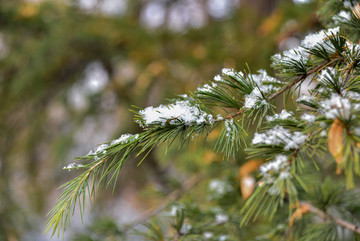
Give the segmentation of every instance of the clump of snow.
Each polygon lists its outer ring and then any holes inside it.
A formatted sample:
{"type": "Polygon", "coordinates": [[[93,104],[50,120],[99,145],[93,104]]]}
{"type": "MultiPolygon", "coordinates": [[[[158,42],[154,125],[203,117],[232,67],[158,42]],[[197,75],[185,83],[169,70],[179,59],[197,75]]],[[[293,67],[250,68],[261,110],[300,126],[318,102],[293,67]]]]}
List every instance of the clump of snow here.
{"type": "Polygon", "coordinates": [[[331,98],[320,102],[320,112],[328,119],[334,119],[338,117],[341,117],[345,119],[349,119],[351,116],[351,110],[354,109],[359,109],[359,105],[352,105],[349,99],[340,96],[340,95],[336,94],[332,94],[331,98]]]}
{"type": "Polygon", "coordinates": [[[330,36],[338,34],[340,29],[338,28],[340,27],[335,27],[337,28],[332,28],[325,31],[323,30],[316,33],[307,35],[300,45],[305,48],[313,48],[320,43],[322,43],[329,38],[327,37],[330,36]]]}
{"type": "Polygon", "coordinates": [[[287,156],[283,155],[279,155],[272,161],[268,162],[264,164],[259,167],[260,174],[263,176],[269,173],[269,172],[278,173],[279,173],[281,169],[282,169],[288,165],[288,160],[287,156]]]}
{"type": "Polygon", "coordinates": [[[223,82],[223,79],[220,75],[216,75],[214,78],[215,81],[219,82],[223,82]]]}
{"type": "Polygon", "coordinates": [[[296,132],[292,133],[287,129],[284,128],[280,126],[275,126],[275,127],[263,133],[255,133],[254,137],[252,141],[252,144],[257,145],[257,144],[278,145],[284,145],[284,150],[288,150],[295,149],[299,148],[306,140],[307,138],[308,137],[300,132],[296,132]]]}
{"type": "Polygon", "coordinates": [[[269,76],[265,70],[259,70],[257,74],[248,75],[248,79],[249,78],[254,82],[255,86],[251,93],[245,96],[245,98],[244,107],[250,109],[256,109],[264,105],[268,104],[264,96],[264,95],[280,89],[280,87],[275,87],[274,84],[280,83],[278,80],[273,77],[269,76]]]}
{"type": "MultiPolygon", "coordinates": [[[[320,82],[324,82],[324,81],[333,79],[334,76],[336,76],[336,69],[332,68],[333,67],[330,67],[323,69],[319,75],[318,77],[318,81],[320,82]]],[[[339,79],[341,82],[340,78],[339,79]]]]}
{"type": "Polygon", "coordinates": [[[304,51],[305,50],[300,47],[298,47],[291,49],[283,51],[285,52],[279,53],[274,55],[273,58],[275,60],[281,64],[285,64],[289,62],[289,61],[293,61],[306,63],[308,59],[309,54],[304,51]]]}
{"type": "Polygon", "coordinates": [[[71,163],[71,164],[66,165],[68,166],[63,167],[63,169],[67,170],[71,171],[69,170],[76,169],[84,167],[84,165],[75,163],[71,163]]]}
{"type": "Polygon", "coordinates": [[[204,111],[202,111],[198,105],[191,105],[189,101],[176,101],[176,104],[165,105],[161,105],[158,107],[153,107],[151,106],[139,111],[139,115],[142,117],[142,121],[139,121],[142,126],[146,127],[152,125],[160,125],[182,123],[186,125],[191,125],[198,124],[196,125],[205,124],[213,124],[215,121],[214,117],[210,114],[208,114],[204,111]]]}
{"type": "Polygon", "coordinates": [[[338,12],[340,13],[332,17],[332,20],[336,23],[342,22],[344,20],[350,20],[351,18],[351,16],[350,12],[342,10],[343,11],[338,12]]]}
{"type": "Polygon", "coordinates": [[[215,220],[217,224],[222,224],[228,222],[229,218],[226,214],[224,214],[218,213],[220,214],[216,214],[215,219],[215,220]]]}
{"type": "Polygon", "coordinates": [[[346,97],[352,100],[354,100],[359,101],[360,99],[360,93],[352,91],[348,91],[346,94],[346,97]]]}
{"type": "Polygon", "coordinates": [[[134,135],[130,134],[125,134],[121,135],[118,139],[113,140],[110,145],[125,144],[133,140],[135,140],[140,136],[137,134],[134,135]]]}
{"type": "Polygon", "coordinates": [[[244,77],[244,75],[241,71],[237,72],[233,69],[227,68],[223,68],[222,71],[222,76],[220,75],[216,75],[214,78],[215,81],[220,83],[225,81],[226,80],[222,77],[226,77],[226,76],[239,80],[244,77]]]}
{"type": "Polygon", "coordinates": [[[311,123],[315,122],[316,118],[316,116],[311,114],[305,113],[301,116],[301,119],[307,122],[311,123]]]}
{"type": "Polygon", "coordinates": [[[233,77],[236,77],[236,73],[234,69],[227,68],[223,68],[222,70],[222,74],[225,75],[233,77]]]}
{"type": "Polygon", "coordinates": [[[227,138],[228,136],[232,136],[232,129],[234,129],[234,124],[235,126],[233,119],[226,119],[225,122],[225,126],[226,134],[227,138]]]}
{"type": "Polygon", "coordinates": [[[211,232],[204,232],[203,235],[206,240],[211,238],[215,235],[211,232]]]}
{"type": "Polygon", "coordinates": [[[202,85],[204,86],[199,86],[197,89],[198,92],[213,92],[213,89],[217,87],[217,84],[215,83],[211,83],[211,87],[209,84],[202,85]]]}
{"type": "MultiPolygon", "coordinates": [[[[281,64],[286,64],[293,61],[306,63],[309,58],[309,54],[306,51],[306,49],[311,49],[315,47],[317,45],[325,42],[328,40],[328,36],[336,35],[339,31],[339,27],[338,27],[330,29],[319,31],[319,32],[307,35],[301,43],[300,46],[289,50],[284,51],[283,53],[274,55],[273,58],[275,61],[281,64]]],[[[329,48],[329,46],[325,44],[325,48],[329,48]]]]}
{"type": "Polygon", "coordinates": [[[284,109],[283,109],[280,114],[276,114],[272,116],[266,116],[266,120],[270,122],[272,121],[279,120],[279,119],[282,120],[291,119],[289,118],[293,117],[293,112],[288,112],[284,109]]]}
{"type": "Polygon", "coordinates": [[[183,223],[182,228],[181,226],[180,232],[183,234],[187,234],[192,228],[192,226],[191,225],[187,223],[183,223]]]}
{"type": "Polygon", "coordinates": [[[209,186],[209,191],[211,192],[211,196],[214,198],[221,198],[227,193],[232,191],[233,190],[232,186],[228,183],[224,181],[218,179],[214,179],[210,181],[209,186]]]}
{"type": "Polygon", "coordinates": [[[224,119],[219,113],[216,117],[216,120],[219,121],[223,120],[224,119]]]}
{"type": "Polygon", "coordinates": [[[181,94],[183,95],[178,95],[181,97],[185,99],[189,97],[187,94],[181,94]]]}
{"type": "Polygon", "coordinates": [[[103,155],[107,153],[107,150],[105,150],[111,146],[121,144],[125,144],[137,139],[138,139],[139,135],[140,134],[131,135],[133,134],[123,134],[118,138],[114,140],[109,144],[103,144],[99,145],[96,149],[90,151],[87,155],[88,156],[94,156],[95,159],[98,159],[100,155],[103,155]]]}
{"type": "Polygon", "coordinates": [[[93,155],[106,154],[106,150],[105,149],[109,147],[107,144],[102,144],[98,146],[95,150],[91,150],[87,155],[93,155]]]}
{"type": "Polygon", "coordinates": [[[226,241],[228,239],[228,235],[220,235],[218,238],[219,241],[226,241]]]}
{"type": "Polygon", "coordinates": [[[272,186],[268,189],[268,193],[271,195],[279,195],[280,191],[274,183],[280,181],[287,179],[292,178],[292,176],[290,172],[290,166],[288,161],[288,157],[284,155],[277,155],[273,160],[264,164],[259,167],[260,175],[262,176],[261,183],[266,184],[266,185],[271,184],[272,186]]]}

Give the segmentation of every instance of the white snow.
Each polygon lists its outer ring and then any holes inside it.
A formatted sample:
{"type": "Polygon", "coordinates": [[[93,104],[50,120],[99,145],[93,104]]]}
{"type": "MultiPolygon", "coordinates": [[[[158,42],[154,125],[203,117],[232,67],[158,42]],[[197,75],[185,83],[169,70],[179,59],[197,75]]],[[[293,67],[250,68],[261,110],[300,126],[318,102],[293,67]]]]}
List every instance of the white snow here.
{"type": "Polygon", "coordinates": [[[216,214],[215,219],[217,224],[222,224],[228,222],[229,218],[226,214],[216,214]]]}
{"type": "Polygon", "coordinates": [[[204,232],[203,235],[205,239],[209,239],[213,237],[215,235],[211,232],[204,232]]]}
{"type": "Polygon", "coordinates": [[[252,79],[255,85],[256,85],[250,94],[245,96],[245,98],[244,107],[250,109],[256,109],[264,105],[268,104],[266,100],[267,99],[264,99],[263,95],[280,89],[280,87],[276,87],[272,84],[279,83],[280,83],[278,80],[273,77],[269,76],[265,70],[262,69],[257,72],[260,74],[256,74],[248,75],[248,78],[252,79]]]}
{"type": "Polygon", "coordinates": [[[191,225],[187,223],[183,223],[182,227],[181,227],[180,231],[182,234],[186,234],[191,230],[192,226],[191,225]]]}
{"type": "Polygon", "coordinates": [[[233,119],[226,119],[225,122],[226,136],[231,136],[232,134],[232,130],[234,127],[234,123],[233,119]]]}
{"type": "Polygon", "coordinates": [[[260,166],[259,169],[261,175],[265,175],[270,172],[279,173],[281,169],[282,169],[288,165],[288,160],[287,156],[283,155],[278,155],[274,160],[266,163],[260,166]]]}
{"type": "Polygon", "coordinates": [[[293,112],[288,112],[284,109],[283,109],[280,114],[276,114],[272,116],[266,116],[266,120],[272,122],[270,121],[278,120],[278,119],[282,120],[291,119],[289,118],[293,117],[293,112]]]}
{"type": "Polygon", "coordinates": [[[228,235],[220,235],[219,237],[219,241],[226,241],[228,239],[228,235]]]}
{"type": "Polygon", "coordinates": [[[130,134],[125,134],[121,135],[118,139],[113,140],[110,145],[124,144],[128,143],[129,141],[137,139],[139,136],[138,134],[134,135],[130,134]]]}
{"type": "Polygon", "coordinates": [[[232,77],[236,77],[236,73],[234,69],[227,68],[223,68],[222,70],[222,74],[225,75],[231,76],[232,77]]]}
{"type": "Polygon", "coordinates": [[[227,193],[233,190],[232,186],[225,182],[218,179],[214,179],[210,181],[209,185],[209,189],[212,193],[215,198],[220,198],[224,196],[227,193]]]}
{"type": "Polygon", "coordinates": [[[340,83],[344,81],[343,80],[341,76],[337,76],[337,72],[336,69],[332,68],[333,67],[329,67],[323,70],[322,70],[318,77],[318,81],[324,83],[326,86],[326,82],[328,82],[330,80],[334,81],[334,77],[336,77],[338,78],[337,81],[338,82],[340,83]]]}
{"type": "MultiPolygon", "coordinates": [[[[307,35],[301,43],[300,46],[292,49],[287,50],[280,54],[273,55],[273,59],[281,64],[285,64],[292,60],[295,61],[301,61],[305,63],[306,63],[310,55],[306,52],[306,48],[310,48],[309,49],[313,48],[317,45],[325,42],[328,40],[328,36],[332,36],[334,34],[338,34],[339,30],[339,27],[335,27],[337,28],[332,28],[327,30],[323,30],[316,33],[311,34],[307,35]]],[[[323,46],[327,49],[331,48],[327,45],[323,46]]]]}
{"type": "Polygon", "coordinates": [[[213,89],[217,87],[217,84],[215,83],[211,83],[211,87],[209,84],[202,85],[204,86],[199,86],[197,89],[198,92],[213,92],[213,89]]]}
{"type": "Polygon", "coordinates": [[[328,39],[328,36],[331,36],[335,34],[335,35],[339,33],[339,27],[335,27],[337,28],[332,28],[325,31],[325,30],[320,31],[316,33],[307,35],[300,45],[303,47],[308,48],[312,48],[316,46],[317,44],[322,43],[328,39]]]}
{"type": "Polygon", "coordinates": [[[284,155],[277,155],[273,160],[264,164],[259,167],[260,175],[262,176],[261,183],[264,184],[269,184],[272,186],[268,189],[268,193],[271,195],[279,195],[280,191],[275,184],[276,182],[291,178],[292,178],[292,176],[290,172],[290,166],[288,161],[288,157],[284,155]]]}
{"type": "Polygon", "coordinates": [[[316,116],[311,114],[305,113],[301,116],[301,119],[307,122],[311,123],[315,122],[316,118],[316,116]]]}
{"type": "Polygon", "coordinates": [[[189,101],[176,101],[176,103],[168,105],[161,105],[158,107],[153,107],[151,106],[139,111],[139,114],[142,118],[144,126],[154,125],[160,124],[160,125],[180,123],[179,122],[189,125],[198,124],[196,125],[205,124],[212,124],[215,120],[211,114],[208,114],[200,109],[198,105],[191,105],[189,101]]]}
{"type": "MultiPolygon", "coordinates": [[[[320,113],[321,113],[328,119],[334,119],[338,117],[343,117],[341,118],[349,119],[350,117],[352,106],[349,99],[341,97],[340,95],[336,94],[332,94],[331,98],[320,102],[320,113]]],[[[357,105],[353,107],[356,109],[357,105]]]]}
{"type": "Polygon", "coordinates": [[[73,169],[77,169],[82,167],[85,165],[75,163],[71,163],[71,164],[66,165],[68,166],[63,167],[63,169],[71,171],[69,170],[73,169]]]}
{"type": "Polygon", "coordinates": [[[252,141],[252,144],[257,145],[257,144],[278,145],[284,145],[284,150],[296,149],[300,147],[306,140],[307,138],[308,137],[300,132],[296,132],[292,133],[288,130],[280,126],[275,126],[275,127],[263,133],[255,133],[254,137],[252,141]]]}

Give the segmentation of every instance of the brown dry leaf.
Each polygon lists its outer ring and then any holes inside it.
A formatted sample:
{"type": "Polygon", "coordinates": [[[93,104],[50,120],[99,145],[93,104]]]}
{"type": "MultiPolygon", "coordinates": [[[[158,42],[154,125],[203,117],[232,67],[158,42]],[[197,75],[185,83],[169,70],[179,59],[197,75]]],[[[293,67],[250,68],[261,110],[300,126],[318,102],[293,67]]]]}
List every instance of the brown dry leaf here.
{"type": "Polygon", "coordinates": [[[310,210],[310,205],[308,204],[300,204],[299,208],[297,208],[291,217],[289,221],[289,226],[292,227],[293,227],[294,221],[295,219],[300,218],[303,216],[301,215],[308,213],[310,210]]]}
{"type": "Polygon", "coordinates": [[[250,176],[246,176],[241,179],[241,193],[243,198],[246,199],[251,195],[254,189],[256,181],[254,180],[256,179],[250,176]]]}
{"type": "Polygon", "coordinates": [[[243,164],[239,169],[238,174],[238,178],[241,179],[244,177],[248,176],[251,172],[256,171],[258,168],[263,162],[261,159],[253,159],[243,164]]]}
{"type": "Polygon", "coordinates": [[[337,164],[340,165],[342,161],[343,155],[342,157],[343,147],[343,134],[344,126],[342,122],[338,119],[336,118],[332,124],[329,130],[328,135],[328,145],[330,153],[332,154],[335,159],[337,164]]]}

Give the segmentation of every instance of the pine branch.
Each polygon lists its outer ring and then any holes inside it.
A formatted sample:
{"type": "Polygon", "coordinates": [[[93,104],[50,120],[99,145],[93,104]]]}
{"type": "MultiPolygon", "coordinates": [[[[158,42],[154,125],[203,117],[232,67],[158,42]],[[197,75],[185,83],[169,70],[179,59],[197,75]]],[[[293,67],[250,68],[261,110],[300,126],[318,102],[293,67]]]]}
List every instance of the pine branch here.
{"type": "MultiPolygon", "coordinates": [[[[327,61],[322,64],[321,64],[310,70],[305,74],[299,76],[299,77],[292,81],[284,87],[274,93],[265,99],[268,101],[270,101],[274,99],[297,84],[298,83],[304,80],[305,80],[306,77],[314,73],[315,73],[331,64],[339,60],[340,59],[339,57],[329,61],[327,61]]],[[[231,119],[236,117],[244,112],[248,110],[248,108],[242,108],[237,112],[229,115],[224,118],[227,119],[231,119]]]]}
{"type": "Polygon", "coordinates": [[[315,207],[310,203],[308,202],[303,202],[302,200],[301,204],[304,205],[308,205],[309,207],[309,211],[313,213],[324,220],[325,220],[329,219],[333,221],[337,224],[343,227],[356,233],[360,234],[360,228],[356,225],[346,221],[340,218],[336,217],[334,217],[315,207]]]}

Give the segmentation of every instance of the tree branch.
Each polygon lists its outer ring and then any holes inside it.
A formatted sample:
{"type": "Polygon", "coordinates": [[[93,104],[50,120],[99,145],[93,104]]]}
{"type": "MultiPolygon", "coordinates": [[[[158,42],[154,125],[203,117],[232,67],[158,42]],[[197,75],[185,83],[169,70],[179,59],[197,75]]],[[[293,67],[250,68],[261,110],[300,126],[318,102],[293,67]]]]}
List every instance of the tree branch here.
{"type": "Polygon", "coordinates": [[[325,220],[328,219],[332,220],[333,221],[337,224],[356,233],[360,234],[360,229],[358,226],[346,221],[341,219],[342,218],[334,217],[315,207],[311,204],[308,202],[301,202],[301,204],[308,205],[309,207],[309,212],[311,212],[316,215],[325,220]]]}
{"type": "MultiPolygon", "coordinates": [[[[288,90],[294,86],[298,83],[304,80],[308,76],[319,71],[321,69],[329,65],[330,64],[339,60],[339,58],[332,59],[334,60],[324,62],[323,64],[319,65],[314,68],[310,70],[305,74],[299,76],[294,80],[278,91],[274,93],[265,99],[268,101],[275,99],[277,97],[287,90],[288,90]]],[[[237,112],[229,115],[224,118],[226,119],[231,119],[241,114],[247,110],[247,108],[242,108],[237,112]]]]}

